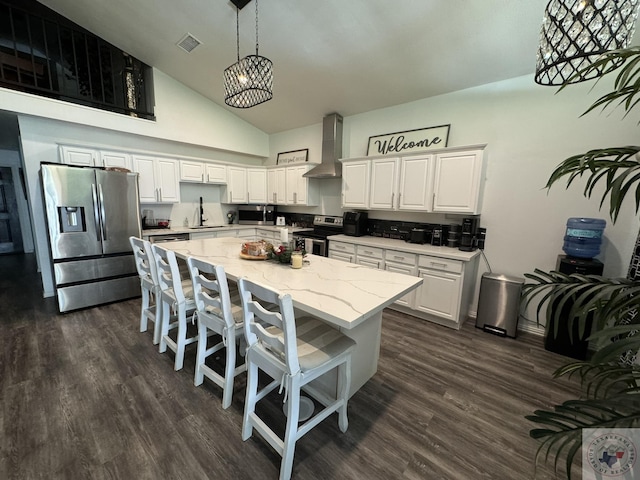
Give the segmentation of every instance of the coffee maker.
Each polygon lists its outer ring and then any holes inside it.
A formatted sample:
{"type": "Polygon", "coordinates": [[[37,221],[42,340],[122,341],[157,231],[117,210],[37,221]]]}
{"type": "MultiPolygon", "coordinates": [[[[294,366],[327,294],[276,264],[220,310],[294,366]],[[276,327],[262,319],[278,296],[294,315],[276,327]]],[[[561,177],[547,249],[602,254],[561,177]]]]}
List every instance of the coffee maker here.
{"type": "Polygon", "coordinates": [[[465,217],[462,221],[459,250],[464,251],[474,251],[477,247],[477,239],[480,222],[480,216],[465,217]]]}

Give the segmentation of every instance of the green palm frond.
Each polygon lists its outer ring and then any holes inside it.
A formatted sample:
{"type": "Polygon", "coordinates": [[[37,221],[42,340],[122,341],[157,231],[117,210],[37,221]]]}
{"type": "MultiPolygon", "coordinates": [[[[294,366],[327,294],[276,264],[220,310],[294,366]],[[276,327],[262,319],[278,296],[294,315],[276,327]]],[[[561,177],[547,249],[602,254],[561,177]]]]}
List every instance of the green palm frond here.
{"type": "Polygon", "coordinates": [[[534,273],[523,274],[529,280],[523,286],[521,307],[524,312],[531,303],[536,303],[536,316],[539,325],[543,315],[547,325],[554,324],[555,328],[554,336],[557,335],[558,326],[561,321],[568,322],[569,333],[573,331],[573,322],[578,320],[580,336],[584,337],[590,313],[596,325],[596,330],[600,330],[624,317],[629,311],[640,307],[640,283],[622,279],[608,279],[594,275],[566,274],[554,271],[548,273],[535,268],[534,273]],[[568,301],[572,305],[567,319],[561,319],[562,308],[568,301]],[[545,308],[551,301],[556,308],[545,308]]]}
{"type": "Polygon", "coordinates": [[[580,70],[558,90],[561,91],[578,78],[593,78],[595,73],[599,78],[596,83],[605,75],[617,70],[617,74],[612,91],[602,96],[593,103],[583,114],[584,115],[600,107],[605,108],[609,106],[622,106],[627,114],[640,102],[640,47],[631,47],[623,49],[612,50],[601,55],[594,62],[580,70]]]}
{"type": "Polygon", "coordinates": [[[640,162],[636,155],[640,150],[640,146],[627,146],[622,147],[593,150],[568,158],[558,165],[549,178],[545,187],[549,189],[553,184],[566,177],[566,189],[576,180],[586,176],[587,180],[582,194],[587,198],[591,198],[596,186],[604,182],[605,188],[600,201],[601,208],[609,197],[609,214],[614,224],[617,218],[624,199],[629,193],[634,192],[636,213],[640,210],[640,162]]]}
{"type": "Polygon", "coordinates": [[[565,457],[567,478],[571,480],[571,465],[576,455],[580,452],[582,435],[582,430],[586,428],[633,428],[640,425],[640,396],[623,394],[603,400],[570,400],[554,407],[554,411],[542,410],[536,410],[533,415],[526,416],[527,419],[546,428],[538,428],[530,430],[530,436],[541,442],[536,453],[536,460],[543,456],[545,463],[552,456],[555,460],[555,467],[557,471],[559,458],[565,457]]]}
{"type": "Polygon", "coordinates": [[[624,366],[620,365],[616,362],[606,363],[597,363],[592,360],[588,362],[574,362],[561,367],[554,372],[554,377],[557,378],[563,376],[571,377],[577,374],[580,378],[581,386],[587,398],[602,399],[608,398],[612,396],[617,396],[624,393],[640,393],[640,384],[636,383],[640,380],[640,366],[624,366]]]}

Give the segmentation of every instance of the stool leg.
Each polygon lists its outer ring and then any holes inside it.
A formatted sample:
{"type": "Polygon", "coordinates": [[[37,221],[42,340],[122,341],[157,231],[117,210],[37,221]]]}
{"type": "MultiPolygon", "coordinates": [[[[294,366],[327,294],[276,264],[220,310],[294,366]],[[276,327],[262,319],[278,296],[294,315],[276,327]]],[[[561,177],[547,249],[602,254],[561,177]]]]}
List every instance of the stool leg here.
{"type": "Polygon", "coordinates": [[[169,331],[170,315],[171,306],[166,302],[162,300],[162,317],[160,333],[159,346],[159,352],[164,353],[167,348],[167,344],[165,338],[169,331]]]}
{"type": "Polygon", "coordinates": [[[235,350],[236,346],[235,335],[231,334],[227,337],[226,354],[226,361],[223,388],[223,399],[222,403],[223,409],[227,409],[231,405],[233,390],[236,356],[235,350]]]}
{"type": "Polygon", "coordinates": [[[187,327],[186,322],[186,311],[183,305],[178,305],[178,328],[176,346],[176,352],[174,368],[175,371],[181,370],[183,367],[186,342],[187,327]]]}
{"type": "Polygon", "coordinates": [[[203,383],[204,377],[201,368],[205,363],[206,359],[207,339],[207,327],[198,319],[198,333],[197,350],[195,370],[194,383],[195,386],[199,386],[203,383]]]}
{"type": "Polygon", "coordinates": [[[156,294],[154,295],[155,307],[154,323],[153,344],[158,345],[160,341],[161,331],[161,326],[163,322],[163,311],[162,306],[163,302],[161,300],[160,295],[156,294]]]}
{"type": "Polygon", "coordinates": [[[140,325],[140,332],[146,332],[148,327],[147,314],[149,308],[150,302],[150,293],[148,289],[143,287],[142,290],[141,308],[140,325]]]}
{"type": "Polygon", "coordinates": [[[338,398],[343,399],[343,405],[338,410],[338,424],[341,431],[346,432],[348,428],[347,405],[350,386],[351,358],[349,355],[343,364],[338,365],[338,384],[337,388],[338,398]]]}
{"type": "Polygon", "coordinates": [[[282,459],[280,473],[280,480],[289,480],[291,476],[295,450],[295,446],[297,439],[298,426],[300,402],[300,393],[299,376],[288,377],[287,378],[287,392],[288,396],[287,403],[287,420],[285,433],[283,441],[283,446],[282,459]]]}
{"type": "Polygon", "coordinates": [[[247,370],[246,393],[242,432],[242,440],[245,441],[251,437],[253,429],[253,426],[250,418],[255,411],[257,391],[258,371],[257,365],[251,362],[249,358],[251,353],[249,353],[246,360],[247,364],[247,370]]]}

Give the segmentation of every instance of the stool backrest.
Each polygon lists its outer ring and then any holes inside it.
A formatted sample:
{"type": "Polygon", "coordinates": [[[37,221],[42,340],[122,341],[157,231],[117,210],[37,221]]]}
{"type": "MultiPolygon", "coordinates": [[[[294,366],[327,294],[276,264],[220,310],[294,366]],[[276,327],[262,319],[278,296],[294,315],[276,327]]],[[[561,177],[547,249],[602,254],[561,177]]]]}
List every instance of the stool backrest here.
{"type": "Polygon", "coordinates": [[[254,349],[263,356],[270,357],[270,361],[280,364],[281,368],[289,374],[296,374],[300,369],[298,360],[295,321],[295,317],[292,300],[290,294],[283,294],[267,286],[256,283],[244,278],[239,278],[238,285],[242,302],[244,318],[244,331],[248,349],[254,349]],[[279,308],[268,310],[262,305],[274,304],[279,308]]]}
{"type": "Polygon", "coordinates": [[[224,268],[220,265],[215,265],[210,263],[193,257],[188,257],[187,262],[193,286],[193,293],[197,310],[199,315],[215,316],[228,328],[235,328],[234,321],[231,309],[231,302],[227,278],[224,268]]]}
{"type": "Polygon", "coordinates": [[[166,249],[156,244],[152,244],[152,250],[156,262],[158,281],[162,295],[168,297],[175,303],[183,303],[186,301],[182,286],[180,273],[176,257],[174,252],[166,249]]]}
{"type": "Polygon", "coordinates": [[[149,290],[154,291],[158,284],[157,269],[150,242],[131,235],[129,239],[134,255],[136,267],[143,286],[149,290]]]}

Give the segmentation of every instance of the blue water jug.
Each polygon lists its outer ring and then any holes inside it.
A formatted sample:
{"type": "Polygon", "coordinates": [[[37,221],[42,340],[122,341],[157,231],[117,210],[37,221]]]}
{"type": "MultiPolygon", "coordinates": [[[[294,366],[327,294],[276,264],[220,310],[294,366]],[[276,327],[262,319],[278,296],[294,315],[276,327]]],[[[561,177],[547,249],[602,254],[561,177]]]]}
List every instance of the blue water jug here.
{"type": "Polygon", "coordinates": [[[600,252],[603,231],[606,225],[606,221],[602,219],[590,218],[569,218],[567,222],[566,234],[564,238],[563,251],[569,256],[589,259],[597,256],[600,252]]]}

